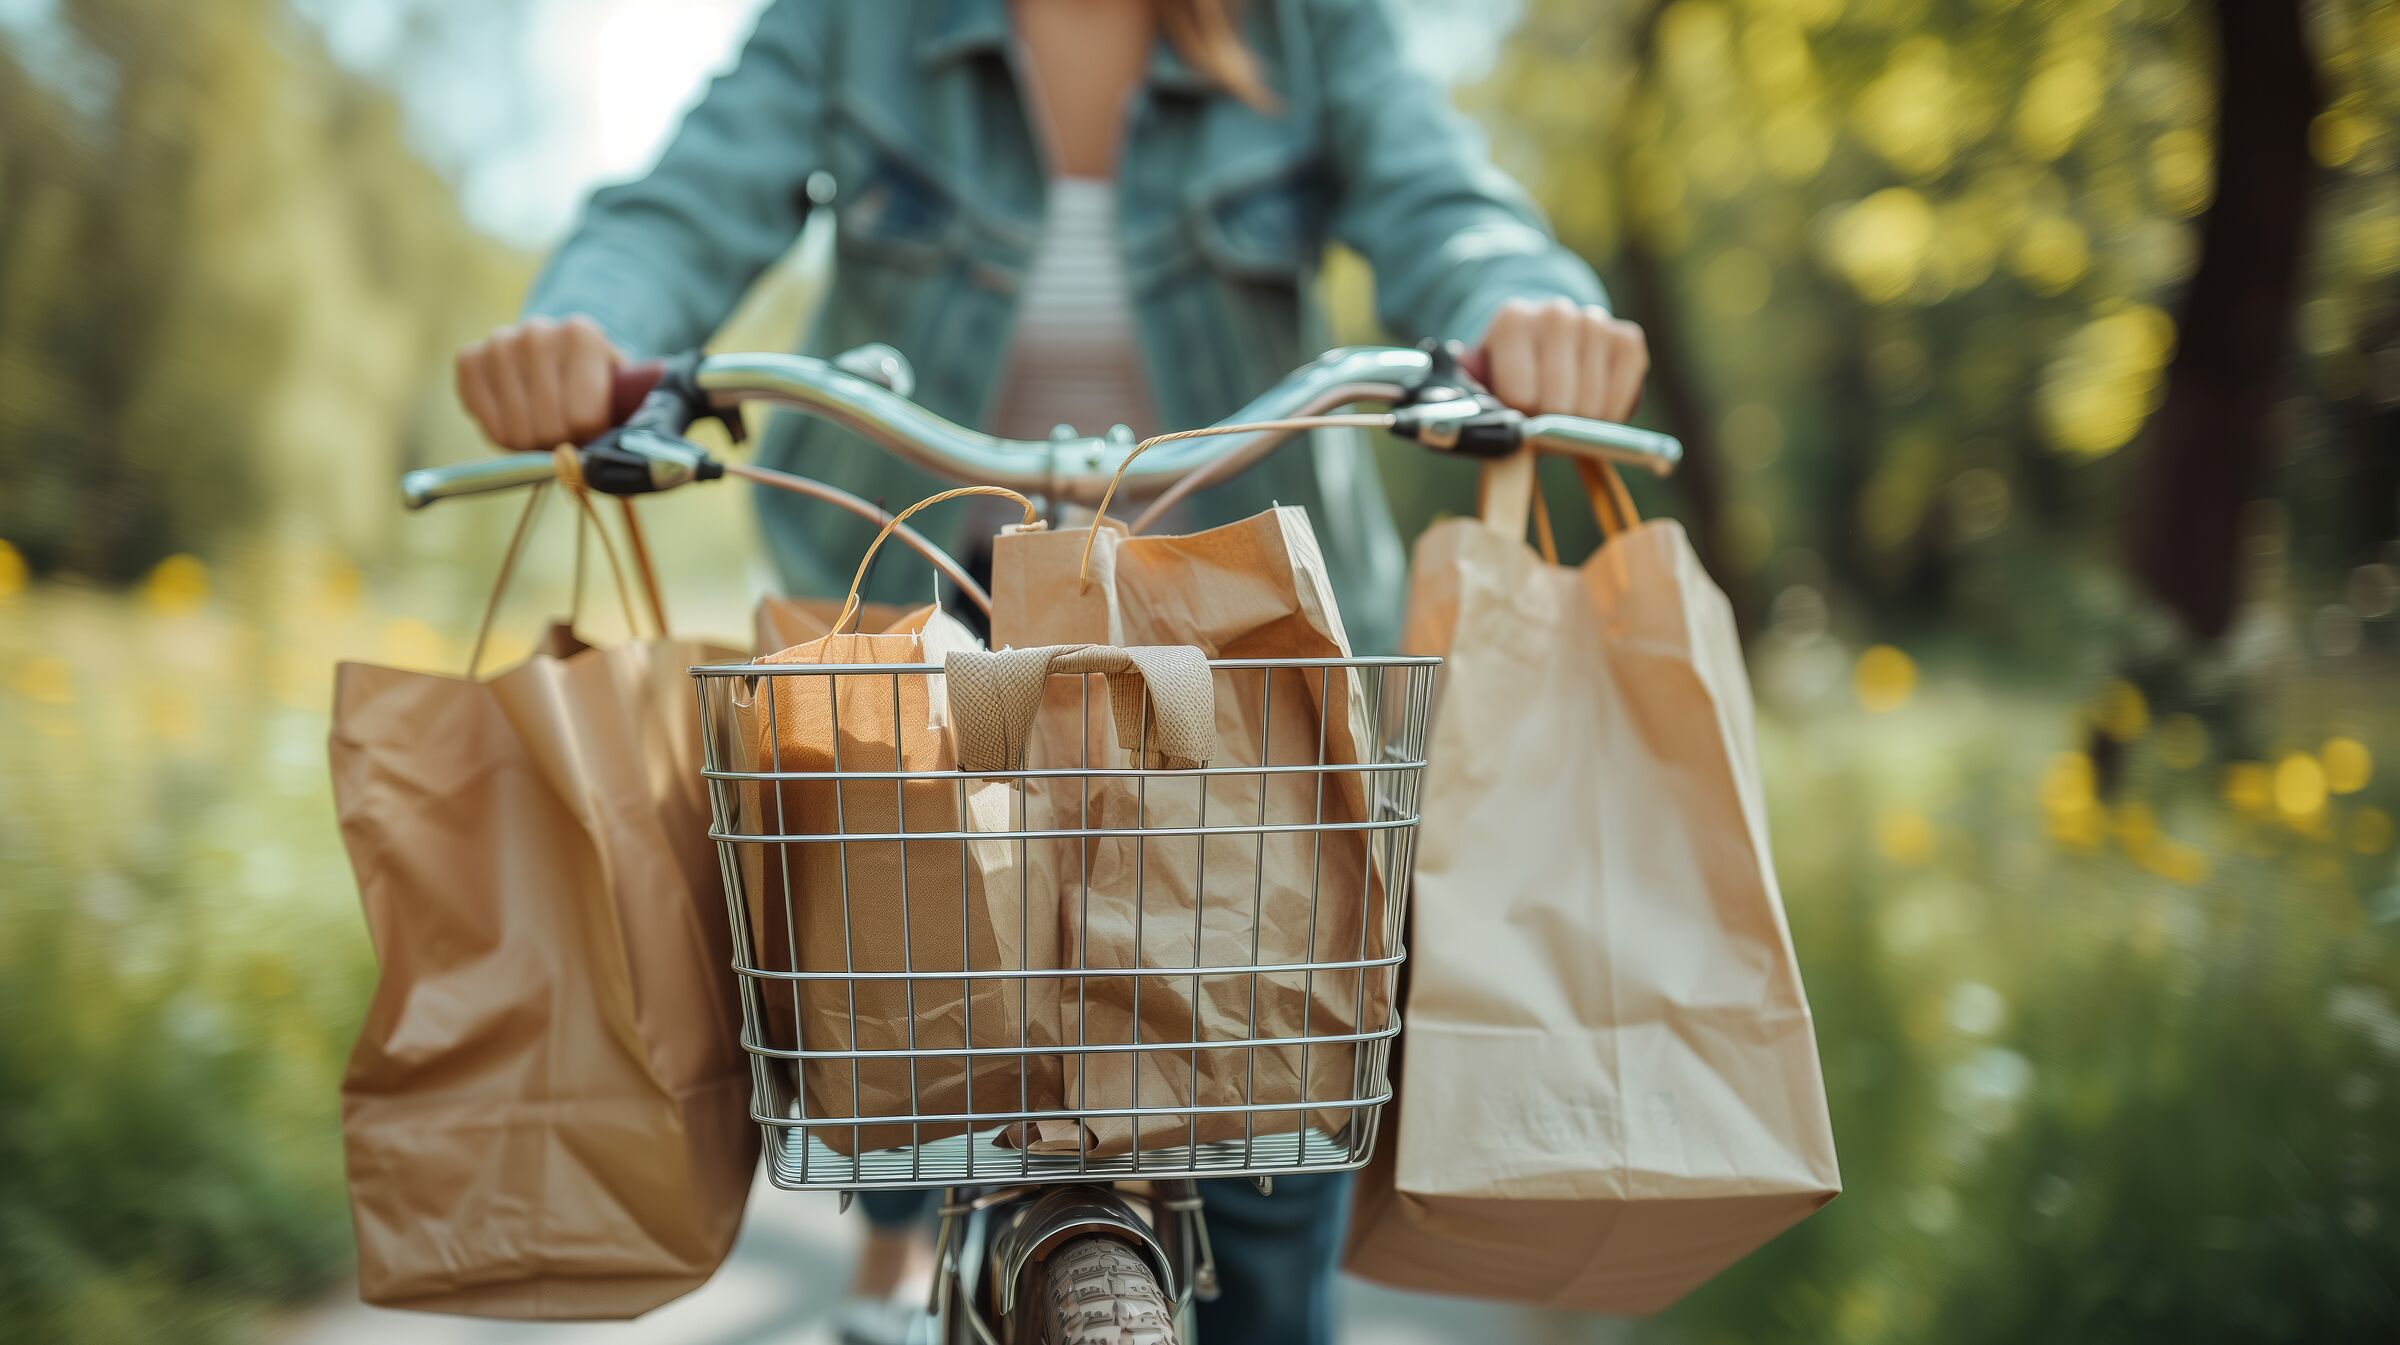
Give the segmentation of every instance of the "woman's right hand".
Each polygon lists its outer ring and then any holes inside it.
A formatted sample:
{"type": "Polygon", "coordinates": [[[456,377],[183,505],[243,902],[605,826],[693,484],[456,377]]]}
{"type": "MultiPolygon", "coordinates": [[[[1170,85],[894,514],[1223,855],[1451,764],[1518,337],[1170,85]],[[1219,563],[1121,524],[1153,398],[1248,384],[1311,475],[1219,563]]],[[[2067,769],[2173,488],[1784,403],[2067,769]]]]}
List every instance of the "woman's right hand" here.
{"type": "Polygon", "coordinates": [[[623,359],[596,323],[580,314],[560,320],[532,318],[502,327],[458,352],[455,362],[456,387],[462,404],[487,438],[499,448],[522,451],[546,451],[564,443],[583,442],[610,426],[611,376],[623,359]]]}

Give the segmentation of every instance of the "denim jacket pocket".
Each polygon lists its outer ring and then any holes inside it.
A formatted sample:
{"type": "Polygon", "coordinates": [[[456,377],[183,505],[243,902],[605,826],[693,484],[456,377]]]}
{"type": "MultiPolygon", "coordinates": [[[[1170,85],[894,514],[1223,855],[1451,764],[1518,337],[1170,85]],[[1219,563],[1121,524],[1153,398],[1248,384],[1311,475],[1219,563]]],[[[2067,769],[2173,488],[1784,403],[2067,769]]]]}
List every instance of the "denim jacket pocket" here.
{"type": "Polygon", "coordinates": [[[1299,285],[1315,267],[1322,248],[1328,197],[1312,159],[1296,155],[1270,167],[1228,178],[1217,190],[1203,192],[1192,208],[1191,225],[1199,252],[1211,269],[1232,280],[1299,285]]]}
{"type": "Polygon", "coordinates": [[[834,158],[837,189],[837,247],[842,254],[911,270],[927,270],[955,254],[962,213],[951,191],[908,159],[885,148],[860,132],[846,128],[836,134],[834,158]]]}

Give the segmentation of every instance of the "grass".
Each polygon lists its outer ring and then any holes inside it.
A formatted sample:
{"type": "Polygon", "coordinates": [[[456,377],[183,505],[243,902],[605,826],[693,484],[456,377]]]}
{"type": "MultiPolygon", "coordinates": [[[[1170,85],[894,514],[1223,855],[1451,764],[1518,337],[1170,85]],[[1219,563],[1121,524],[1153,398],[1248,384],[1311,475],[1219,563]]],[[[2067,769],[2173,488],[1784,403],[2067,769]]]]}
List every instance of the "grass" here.
{"type": "Polygon", "coordinates": [[[248,1339],[253,1307],[320,1294],[346,1271],[349,1256],[335,1127],[339,1067],[370,970],[332,840],[320,769],[290,747],[261,761],[233,752],[210,764],[180,760],[172,740],[192,694],[215,739],[313,746],[323,722],[291,708],[220,702],[203,681],[152,688],[162,698],[127,742],[105,720],[142,697],[83,690],[78,703],[48,704],[19,692],[1,720],[15,745],[1,796],[0,853],[9,894],[0,922],[0,1190],[0,1315],[19,1339],[61,1342],[248,1339]]]}
{"type": "MultiPolygon", "coordinates": [[[[2036,688],[2002,691],[1941,681],[1880,716],[1829,705],[1777,716],[1767,751],[1786,899],[1816,1012],[1848,1190],[1839,1201],[1636,1336],[1701,1341],[2335,1340],[2388,1338],[2400,1305],[2400,929],[2394,926],[2388,789],[2274,798],[2221,788],[2248,768],[2130,733],[2138,788],[2111,802],[2074,787],[2084,711],[2036,688]]],[[[2290,753],[2346,730],[2393,745],[2389,722],[2360,726],[2335,706],[2372,706],[2371,680],[2281,708],[2290,753]]]]}

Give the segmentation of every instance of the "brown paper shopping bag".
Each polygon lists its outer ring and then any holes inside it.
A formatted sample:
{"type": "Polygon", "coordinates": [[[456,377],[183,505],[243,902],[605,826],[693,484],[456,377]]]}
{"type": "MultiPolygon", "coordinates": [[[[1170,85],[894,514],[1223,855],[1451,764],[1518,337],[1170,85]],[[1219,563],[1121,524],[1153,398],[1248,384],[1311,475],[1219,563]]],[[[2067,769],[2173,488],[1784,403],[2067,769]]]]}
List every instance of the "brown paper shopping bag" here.
{"type": "MultiPolygon", "coordinates": [[[[753,653],[763,655],[782,651],[828,634],[844,609],[845,600],[779,596],[762,597],[753,614],[753,653]]],[[[880,602],[860,602],[851,619],[852,629],[863,632],[888,632],[900,628],[904,622],[916,614],[914,610],[880,602]]]]}
{"type": "MultiPolygon", "coordinates": [[[[1008,785],[941,777],[789,780],[739,789],[735,834],[827,837],[820,840],[740,843],[761,1006],[774,1052],[912,1052],[1041,1046],[1050,1042],[1056,1020],[1051,987],[1039,979],[955,975],[1056,965],[1054,887],[1039,866],[1020,868],[1016,845],[961,835],[1012,828],[1008,785]],[[874,973],[953,973],[953,979],[905,979],[874,973]],[[917,832],[942,834],[940,839],[898,840],[917,832]]],[[[741,720],[751,770],[778,773],[953,771],[941,676],[922,672],[874,673],[873,666],[939,665],[948,654],[983,647],[962,624],[930,605],[873,634],[848,630],[860,610],[854,591],[828,633],[758,660],[765,664],[856,666],[860,671],[759,678],[756,704],[741,720]]],[[[930,1115],[993,1116],[1056,1107],[1057,1058],[985,1054],[851,1059],[808,1057],[799,1067],[802,1120],[855,1122],[802,1128],[845,1156],[942,1138],[969,1130],[969,1122],[915,1125],[874,1119],[930,1115]]]]}
{"type": "MultiPolygon", "coordinates": [[[[1185,1043],[1185,1049],[1068,1053],[1062,1084],[1067,1109],[1084,1114],[1094,1153],[1296,1133],[1305,1122],[1334,1134],[1361,1109],[1307,1104],[1351,1102],[1362,1094],[1353,1045],[1210,1047],[1208,1043],[1342,1035],[1381,1018],[1390,1001],[1386,968],[1207,976],[1090,976],[1059,998],[1060,1038],[1076,1045],[1185,1043]],[[1124,1112],[1180,1106],[1237,1108],[1139,1116],[1124,1112]]],[[[1052,844],[1063,967],[1075,970],[1359,962],[1384,957],[1383,890],[1362,831],[1266,832],[1152,839],[1104,836],[1052,844]]],[[[993,645],[1193,645],[1207,658],[1324,658],[1350,655],[1323,561],[1304,511],[1280,507],[1231,525],[1185,536],[1133,537],[1111,522],[1094,529],[1007,530],[994,542],[993,645]]],[[[1029,791],[1036,828],[1076,830],[1363,822],[1369,799],[1360,772],[1052,779],[1029,791]]],[[[1347,670],[1250,669],[1216,674],[1214,766],[1356,764],[1370,735],[1360,679],[1347,670]]],[[[1120,732],[1092,678],[1052,677],[1028,754],[1035,767],[1123,767],[1146,745],[1120,732]]]]}
{"type": "MultiPolygon", "coordinates": [[[[520,1318],[630,1318],[705,1282],[732,1243],[754,1170],[759,1134],[748,1113],[752,1078],[743,1053],[687,667],[733,653],[663,636],[589,648],[558,630],[546,650],[487,680],[346,663],[338,672],[330,749],[335,799],[381,971],[343,1082],[343,1123],[363,1299],[387,1306],[520,1318]]],[[[499,581],[504,586],[532,515],[531,502],[499,581]]]]}
{"type": "MultiPolygon", "coordinates": [[[[736,843],[750,946],[744,966],[769,973],[754,980],[767,1038],[761,1045],[773,1052],[796,1051],[795,1027],[803,990],[787,978],[799,965],[791,916],[798,904],[787,898],[786,871],[797,847],[788,852],[773,843],[736,843]]],[[[973,641],[969,635],[929,606],[910,611],[869,603],[848,609],[842,600],[771,598],[762,599],[754,614],[754,632],[760,646],[755,662],[788,661],[803,645],[813,651],[846,613],[858,632],[901,638],[889,647],[905,663],[930,637],[936,658],[950,640],[973,641]]],[[[754,699],[736,707],[732,725],[739,738],[737,757],[748,771],[765,772],[784,769],[779,755],[774,706],[754,699]]],[[[732,834],[745,837],[786,833],[791,819],[777,815],[779,794],[766,782],[742,779],[731,784],[732,834]]],[[[768,1056],[792,1065],[793,1056],[768,1056]]]]}
{"type": "Polygon", "coordinates": [[[1614,472],[1595,467],[1584,478],[1609,538],[1579,569],[1550,564],[1523,544],[1532,460],[1524,456],[1488,471],[1484,517],[1439,522],[1417,545],[1405,646],[1446,657],[1422,801],[1397,1130],[1359,1190],[1347,1267],[1393,1286],[1624,1314],[1655,1313],[1834,1196],[1840,1184],[1812,1027],[1770,860],[1748,684],[1729,609],[1675,522],[1637,522],[1614,472]]]}

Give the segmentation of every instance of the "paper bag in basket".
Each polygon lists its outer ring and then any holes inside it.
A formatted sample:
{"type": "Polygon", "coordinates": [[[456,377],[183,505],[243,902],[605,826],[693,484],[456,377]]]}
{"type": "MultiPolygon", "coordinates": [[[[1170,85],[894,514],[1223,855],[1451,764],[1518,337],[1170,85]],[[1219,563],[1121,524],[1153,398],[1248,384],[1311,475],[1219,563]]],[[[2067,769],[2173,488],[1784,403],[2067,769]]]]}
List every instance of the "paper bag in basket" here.
{"type": "Polygon", "coordinates": [[[547,650],[486,681],[347,663],[339,670],[330,747],[335,799],[381,972],[343,1081],[343,1124],[363,1298],[387,1306],[504,1317],[573,1319],[631,1317],[702,1284],[726,1254],[739,1222],[758,1153],[714,855],[687,667],[739,655],[688,641],[640,638],[602,649],[558,637],[547,650]]]}
{"type": "Polygon", "coordinates": [[[1393,1286],[1623,1314],[1655,1313],[1834,1196],[1839,1180],[1811,1021],[1770,861],[1749,691],[1729,610],[1675,522],[1637,522],[1613,472],[1589,471],[1585,483],[1611,537],[1580,569],[1547,564],[1520,541],[1533,477],[1523,457],[1488,473],[1485,518],[1439,522],[1417,545],[1405,646],[1445,658],[1423,795],[1396,1134],[1359,1188],[1347,1268],[1393,1286]]]}
{"type": "MultiPolygon", "coordinates": [[[[850,608],[843,600],[769,595],[760,600],[753,613],[753,657],[768,658],[829,634],[846,610],[856,631],[895,634],[921,631],[935,609],[928,607],[913,610],[867,601],[850,608]]],[[[770,845],[740,844],[734,850],[741,865],[753,955],[743,965],[789,972],[793,958],[777,954],[790,936],[780,885],[771,900],[765,885],[770,877],[781,882],[780,863],[771,876],[767,866],[778,856],[770,845]]],[[[767,978],[752,978],[770,1045],[791,1050],[796,998],[791,984],[767,978]]],[[[736,811],[735,834],[752,835],[778,831],[770,824],[773,796],[757,781],[738,781],[718,786],[736,811]]],[[[775,764],[764,709],[735,716],[735,730],[742,735],[740,758],[759,769],[769,769],[775,764]]],[[[936,639],[946,638],[951,628],[943,626],[936,639]]],[[[786,1067],[781,1071],[796,1083],[797,1077],[786,1067]]],[[[972,639],[962,632],[955,638],[972,639]]]]}
{"type": "MultiPolygon", "coordinates": [[[[1055,1033],[1054,987],[1041,978],[958,977],[957,973],[1056,966],[1055,884],[1039,864],[1021,869],[1014,843],[958,834],[1010,829],[1008,785],[935,777],[791,780],[739,789],[736,833],[821,839],[739,843],[750,920],[752,977],[772,1052],[910,1052],[1046,1045],[1055,1033]],[[939,840],[851,839],[917,833],[949,833],[939,840]]],[[[861,671],[760,677],[754,706],[740,717],[750,769],[763,772],[948,772],[955,768],[939,674],[861,671]]],[[[913,1125],[874,1119],[926,1115],[994,1117],[1057,1106],[1057,1057],[988,1055],[801,1060],[799,1121],[801,1129],[845,1156],[942,1138],[969,1130],[966,1122],[913,1125]]],[[[874,634],[838,630],[758,660],[797,666],[939,664],[950,652],[981,649],[981,642],[949,615],[929,606],[874,634]]]]}
{"type": "MultiPolygon", "coordinates": [[[[844,600],[781,596],[762,597],[753,614],[753,650],[756,655],[777,653],[830,633],[845,607],[844,600]]],[[[903,628],[919,614],[916,610],[877,602],[860,602],[851,618],[851,629],[861,632],[889,632],[903,628]]]]}
{"type": "MultiPolygon", "coordinates": [[[[1379,1029],[1389,1020],[1389,969],[1353,969],[1387,955],[1382,882],[1369,858],[1368,791],[1358,770],[1170,778],[1051,778],[1029,793],[1036,827],[1072,830],[1330,823],[1350,830],[1253,832],[1151,839],[1107,835],[1053,846],[1062,966],[1082,969],[1348,962],[1353,968],[1260,975],[1086,977],[1083,992],[1060,995],[1060,1037],[1085,1044],[1200,1043],[1196,1049],[1069,1054],[1062,1083],[1067,1109],[1085,1113],[1095,1154],[1194,1142],[1340,1131],[1359,1109],[1341,1104],[1380,1092],[1379,1082],[1360,1080],[1354,1044],[1210,1048],[1207,1043],[1336,1036],[1379,1029]],[[1195,1104],[1281,1110],[1121,1114],[1195,1104]]],[[[1208,658],[1332,658],[1351,654],[1306,512],[1280,507],[1235,524],[1187,536],[1129,537],[1120,525],[1054,531],[1005,530],[993,547],[993,645],[1195,646],[1208,658]]],[[[1371,736],[1363,687],[1351,670],[1224,670],[1215,677],[1216,766],[1357,764],[1371,736]]],[[[1081,678],[1052,678],[1029,753],[1035,767],[1124,766],[1138,754],[1081,678]]]]}

